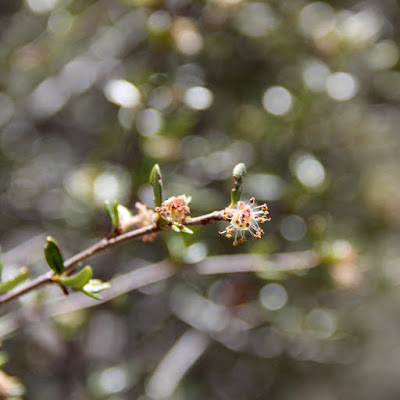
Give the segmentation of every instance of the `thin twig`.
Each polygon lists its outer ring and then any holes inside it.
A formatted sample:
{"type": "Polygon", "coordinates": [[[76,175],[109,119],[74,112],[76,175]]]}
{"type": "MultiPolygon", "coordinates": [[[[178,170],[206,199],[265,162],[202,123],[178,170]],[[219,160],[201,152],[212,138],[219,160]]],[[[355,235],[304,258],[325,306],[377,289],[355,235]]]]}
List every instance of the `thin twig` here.
{"type": "MultiPolygon", "coordinates": [[[[160,226],[155,223],[150,225],[125,233],[115,237],[108,238],[104,238],[93,245],[77,254],[64,262],[64,267],[67,271],[77,264],[97,253],[106,249],[127,241],[139,238],[145,235],[156,232],[161,230],[160,226]]],[[[52,271],[50,271],[42,275],[17,287],[11,291],[1,296],[0,297],[0,306],[29,292],[47,284],[52,283],[55,275],[52,271]]],[[[215,212],[201,216],[189,219],[182,224],[186,225],[193,225],[206,224],[221,220],[222,219],[223,211],[215,211],[215,212]]]]}

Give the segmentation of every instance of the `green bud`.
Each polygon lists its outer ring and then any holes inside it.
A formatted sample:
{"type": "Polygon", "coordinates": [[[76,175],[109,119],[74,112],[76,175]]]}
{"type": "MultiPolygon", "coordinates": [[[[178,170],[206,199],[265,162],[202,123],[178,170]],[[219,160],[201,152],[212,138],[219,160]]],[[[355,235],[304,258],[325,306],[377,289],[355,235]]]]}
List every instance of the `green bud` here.
{"type": "Polygon", "coordinates": [[[153,187],[154,199],[154,203],[156,207],[160,207],[162,203],[163,190],[162,185],[162,177],[160,168],[158,164],[155,164],[150,174],[150,183],[153,187]]]}
{"type": "Polygon", "coordinates": [[[75,274],[67,277],[60,278],[59,281],[63,286],[69,287],[76,290],[80,290],[88,283],[92,276],[92,268],[89,266],[87,266],[75,274]]]}
{"type": "Polygon", "coordinates": [[[114,227],[117,227],[119,224],[119,219],[118,206],[119,206],[117,201],[115,201],[111,203],[110,201],[106,200],[104,204],[104,207],[105,211],[109,217],[114,227]]]}
{"type": "Polygon", "coordinates": [[[61,275],[64,271],[64,261],[59,249],[57,243],[53,237],[49,236],[47,238],[47,244],[45,248],[44,247],[44,252],[45,258],[49,266],[55,273],[61,275]]]}
{"type": "Polygon", "coordinates": [[[230,207],[231,207],[235,206],[240,199],[241,198],[242,190],[243,179],[246,173],[246,169],[245,164],[241,163],[237,164],[233,170],[233,177],[235,180],[235,187],[232,189],[231,194],[231,202],[230,207]]]}

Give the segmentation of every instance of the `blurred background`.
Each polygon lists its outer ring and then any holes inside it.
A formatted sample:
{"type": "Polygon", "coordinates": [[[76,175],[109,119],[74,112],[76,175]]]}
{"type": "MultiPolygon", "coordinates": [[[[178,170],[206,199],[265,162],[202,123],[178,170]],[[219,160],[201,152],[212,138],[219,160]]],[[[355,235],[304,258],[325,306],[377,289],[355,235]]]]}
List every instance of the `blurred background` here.
{"type": "MultiPolygon", "coordinates": [[[[175,276],[122,295],[90,309],[75,295],[76,310],[30,325],[32,306],[55,301],[67,305],[59,288],[50,287],[25,296],[1,309],[0,326],[17,315],[20,327],[3,339],[2,349],[9,357],[3,371],[20,379],[27,394],[15,387],[13,399],[143,399],[260,399],[283,400],[398,399],[400,395],[400,230],[400,139],[399,4],[396,0],[366,1],[344,0],[317,2],[301,0],[248,1],[244,0],[89,0],[19,0],[0,3],[0,235],[5,261],[3,279],[23,264],[30,267],[33,277],[47,270],[41,251],[47,234],[54,235],[67,258],[109,234],[110,226],[103,208],[104,200],[116,200],[133,210],[136,200],[152,206],[152,192],[147,179],[155,161],[162,167],[165,195],[192,195],[191,209],[194,217],[229,205],[233,166],[243,161],[248,167],[243,196],[268,203],[272,220],[264,225],[265,237],[233,248],[231,240],[217,236],[226,223],[194,228],[194,235],[162,232],[155,242],[129,242],[90,259],[97,278],[108,280],[124,273],[122,280],[133,286],[129,273],[157,262],[156,268],[174,267],[175,276]]],[[[58,314],[55,307],[44,316],[58,314]]]]}

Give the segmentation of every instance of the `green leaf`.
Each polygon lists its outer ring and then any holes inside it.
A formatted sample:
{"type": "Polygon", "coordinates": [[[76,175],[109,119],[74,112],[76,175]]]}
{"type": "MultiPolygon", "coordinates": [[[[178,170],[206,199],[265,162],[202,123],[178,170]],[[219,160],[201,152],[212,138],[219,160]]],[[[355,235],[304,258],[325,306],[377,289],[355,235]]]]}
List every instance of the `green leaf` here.
{"type": "Polygon", "coordinates": [[[6,292],[12,289],[20,284],[26,280],[29,274],[28,268],[24,267],[22,268],[21,268],[17,276],[14,278],[4,282],[0,283],[0,292],[6,292]]]}
{"type": "Polygon", "coordinates": [[[87,292],[94,293],[98,293],[106,289],[110,288],[110,286],[111,286],[109,282],[104,282],[98,279],[92,279],[82,288],[87,292]]]}
{"type": "Polygon", "coordinates": [[[171,225],[171,229],[178,233],[182,232],[184,233],[193,234],[193,231],[186,227],[185,225],[175,222],[171,225]]]}
{"type": "Polygon", "coordinates": [[[98,293],[106,289],[110,288],[110,283],[108,282],[102,282],[101,280],[95,279],[91,279],[81,290],[82,293],[97,300],[102,300],[101,297],[95,295],[98,293]]]}
{"type": "Polygon", "coordinates": [[[90,292],[84,291],[86,290],[81,289],[80,291],[84,294],[96,300],[102,300],[100,296],[96,296],[96,295],[90,292]]]}
{"type": "Polygon", "coordinates": [[[155,164],[150,174],[150,183],[153,187],[154,199],[154,203],[156,207],[160,207],[162,203],[163,190],[162,185],[162,177],[160,168],[158,164],[155,164]]]}
{"type": "Polygon", "coordinates": [[[237,164],[233,170],[233,177],[235,180],[235,187],[232,189],[231,194],[231,202],[230,207],[232,207],[240,200],[242,192],[242,189],[243,179],[246,173],[246,169],[245,164],[241,163],[237,164]]]}
{"type": "Polygon", "coordinates": [[[114,227],[119,225],[119,219],[118,206],[119,206],[117,201],[115,201],[111,203],[110,201],[106,200],[104,204],[104,207],[105,211],[109,217],[114,227]]]}
{"type": "Polygon", "coordinates": [[[53,237],[49,236],[47,238],[47,244],[45,248],[44,247],[44,252],[45,258],[50,268],[57,274],[62,274],[64,271],[64,261],[59,249],[57,243],[53,237]]]}
{"type": "Polygon", "coordinates": [[[181,229],[181,232],[189,234],[193,234],[193,231],[185,226],[183,225],[181,229]]]}
{"type": "Polygon", "coordinates": [[[179,228],[177,223],[173,223],[171,226],[171,229],[175,231],[176,232],[180,233],[181,231],[179,228]]]}
{"type": "Polygon", "coordinates": [[[67,277],[60,278],[59,281],[63,286],[69,287],[76,290],[80,290],[88,283],[92,276],[92,268],[89,266],[87,266],[75,274],[67,277]]]}

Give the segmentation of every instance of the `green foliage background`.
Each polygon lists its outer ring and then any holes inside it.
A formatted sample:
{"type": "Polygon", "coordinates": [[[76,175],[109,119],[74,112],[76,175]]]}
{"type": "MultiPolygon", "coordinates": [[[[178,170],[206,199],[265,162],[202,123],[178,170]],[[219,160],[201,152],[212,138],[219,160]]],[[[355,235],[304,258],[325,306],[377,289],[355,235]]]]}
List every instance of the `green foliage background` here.
{"type": "MultiPolygon", "coordinates": [[[[137,0],[116,1],[30,0],[0,3],[0,242],[5,252],[37,235],[52,234],[67,258],[109,233],[109,223],[103,209],[104,200],[116,200],[133,210],[136,200],[151,204],[153,194],[147,180],[154,162],[161,165],[166,195],[191,195],[193,216],[219,209],[229,205],[233,166],[243,161],[247,167],[243,197],[269,203],[272,221],[264,225],[265,238],[232,248],[232,242],[216,234],[225,224],[194,228],[194,236],[163,232],[154,243],[132,242],[92,258],[95,276],[104,279],[167,258],[185,262],[180,275],[146,290],[133,292],[108,304],[24,328],[2,344],[11,359],[4,370],[21,378],[27,389],[26,399],[150,399],[146,385],[163,356],[191,326],[176,309],[195,293],[220,305],[253,328],[229,338],[229,331],[206,333],[212,341],[180,383],[172,399],[395,399],[399,398],[400,336],[400,285],[399,216],[400,195],[399,150],[400,95],[398,3],[392,0],[360,2],[349,0],[312,3],[302,0],[241,1],[137,0]],[[270,254],[310,250],[320,257],[319,267],[295,273],[197,276],[192,263],[219,254],[270,254]],[[265,306],[265,286],[271,283],[288,298],[276,311],[265,306]]],[[[4,264],[4,275],[23,261],[36,275],[47,269],[40,253],[20,248],[20,259],[4,264]]],[[[25,297],[19,307],[63,295],[55,287],[25,297]]],[[[17,302],[3,310],[14,310],[17,302]]]]}

